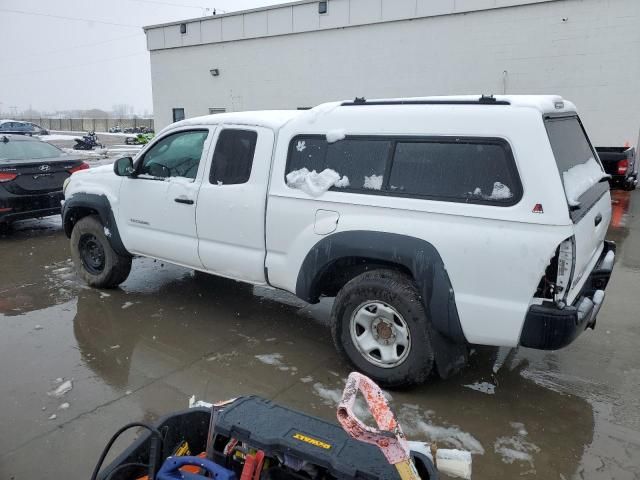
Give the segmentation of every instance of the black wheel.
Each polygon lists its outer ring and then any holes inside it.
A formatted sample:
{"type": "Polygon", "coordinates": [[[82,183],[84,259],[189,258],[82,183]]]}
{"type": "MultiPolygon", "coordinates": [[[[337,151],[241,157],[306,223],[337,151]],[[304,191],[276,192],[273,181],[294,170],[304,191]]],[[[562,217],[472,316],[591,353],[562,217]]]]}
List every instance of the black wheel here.
{"type": "Polygon", "coordinates": [[[338,293],[332,311],[332,336],[337,349],[354,367],[385,387],[398,388],[424,382],[432,371],[434,360],[431,342],[431,325],[414,283],[408,276],[389,270],[374,270],[360,275],[348,282],[338,293]]]}
{"type": "Polygon", "coordinates": [[[77,271],[81,278],[92,287],[103,288],[114,288],[126,280],[131,269],[131,257],[120,255],[113,250],[105,234],[103,226],[98,217],[92,215],[81,218],[74,226],[71,237],[71,255],[77,271]]]}

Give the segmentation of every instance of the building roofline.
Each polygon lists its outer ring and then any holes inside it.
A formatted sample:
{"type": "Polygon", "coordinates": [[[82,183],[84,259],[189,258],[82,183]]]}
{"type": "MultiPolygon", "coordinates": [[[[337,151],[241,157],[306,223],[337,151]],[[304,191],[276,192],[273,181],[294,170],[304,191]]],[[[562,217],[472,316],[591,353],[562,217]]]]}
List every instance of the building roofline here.
{"type": "Polygon", "coordinates": [[[157,24],[150,25],[141,27],[145,32],[151,29],[177,25],[210,19],[228,17],[271,10],[281,8],[313,3],[317,3],[319,0],[299,0],[296,1],[280,3],[267,6],[235,11],[222,14],[203,16],[157,24]]]}

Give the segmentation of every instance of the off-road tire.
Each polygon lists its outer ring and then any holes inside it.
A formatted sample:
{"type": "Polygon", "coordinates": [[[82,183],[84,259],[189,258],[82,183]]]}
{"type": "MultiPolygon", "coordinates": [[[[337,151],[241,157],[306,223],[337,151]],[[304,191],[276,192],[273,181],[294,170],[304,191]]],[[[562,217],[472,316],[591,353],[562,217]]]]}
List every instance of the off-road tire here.
{"type": "Polygon", "coordinates": [[[431,342],[432,334],[432,327],[415,285],[411,278],[399,272],[381,269],[363,273],[354,278],[341,288],[335,300],[331,315],[332,336],[336,348],[349,363],[382,386],[388,388],[401,388],[425,382],[429,376],[434,366],[434,356],[431,342]],[[384,368],[373,364],[363,356],[353,342],[350,328],[351,318],[357,308],[368,301],[382,302],[392,307],[403,317],[411,336],[411,347],[405,360],[400,364],[390,368],[384,368]]]}
{"type": "Polygon", "coordinates": [[[115,288],[127,279],[131,269],[132,257],[118,254],[113,249],[105,233],[104,227],[97,216],[91,215],[82,218],[74,225],[70,240],[71,256],[80,277],[89,285],[96,288],[115,288]],[[95,240],[104,251],[104,266],[99,272],[93,271],[86,265],[81,252],[80,242],[83,237],[89,237],[95,240]]]}

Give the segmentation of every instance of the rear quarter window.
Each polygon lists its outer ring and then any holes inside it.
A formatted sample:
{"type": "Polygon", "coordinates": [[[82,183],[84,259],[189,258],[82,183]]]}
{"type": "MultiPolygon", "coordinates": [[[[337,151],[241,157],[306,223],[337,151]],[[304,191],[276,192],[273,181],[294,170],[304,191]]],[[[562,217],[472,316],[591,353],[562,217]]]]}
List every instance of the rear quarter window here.
{"type": "Polygon", "coordinates": [[[508,206],[517,203],[522,195],[522,188],[510,146],[505,140],[497,138],[415,137],[365,137],[349,136],[345,139],[334,143],[328,143],[323,135],[300,135],[291,140],[286,174],[305,169],[319,172],[330,169],[349,179],[348,186],[334,186],[331,190],[398,196],[404,196],[447,201],[508,206]]]}

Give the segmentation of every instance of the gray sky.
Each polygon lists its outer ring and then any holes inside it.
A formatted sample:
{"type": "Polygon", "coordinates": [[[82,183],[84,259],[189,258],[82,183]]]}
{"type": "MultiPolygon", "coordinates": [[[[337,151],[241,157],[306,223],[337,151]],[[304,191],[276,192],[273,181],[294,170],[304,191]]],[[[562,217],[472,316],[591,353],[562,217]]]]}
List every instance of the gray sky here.
{"type": "Polygon", "coordinates": [[[9,114],[13,105],[20,111],[30,108],[43,111],[98,108],[109,110],[116,104],[130,104],[139,113],[152,110],[149,58],[141,26],[209,15],[205,8],[216,8],[218,13],[228,12],[286,2],[286,0],[0,0],[0,80],[0,113],[9,114]]]}

